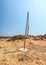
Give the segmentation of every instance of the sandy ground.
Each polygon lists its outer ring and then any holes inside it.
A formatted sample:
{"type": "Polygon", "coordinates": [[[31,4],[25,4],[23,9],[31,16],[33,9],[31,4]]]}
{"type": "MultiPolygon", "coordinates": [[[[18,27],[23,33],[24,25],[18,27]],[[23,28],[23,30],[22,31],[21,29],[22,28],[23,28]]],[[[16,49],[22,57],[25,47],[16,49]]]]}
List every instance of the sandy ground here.
{"type": "Polygon", "coordinates": [[[31,38],[27,39],[26,46],[26,48],[29,50],[25,52],[23,52],[18,50],[18,49],[23,47],[24,41],[22,40],[9,41],[5,41],[9,38],[6,39],[2,38],[0,40],[0,65],[46,65],[46,40],[34,40],[31,38]]]}

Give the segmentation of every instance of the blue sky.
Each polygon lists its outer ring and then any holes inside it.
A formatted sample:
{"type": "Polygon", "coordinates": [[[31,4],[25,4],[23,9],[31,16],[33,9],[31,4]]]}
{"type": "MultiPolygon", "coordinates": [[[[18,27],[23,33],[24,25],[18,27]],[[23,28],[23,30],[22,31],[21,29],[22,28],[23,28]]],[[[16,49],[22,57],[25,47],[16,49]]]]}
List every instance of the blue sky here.
{"type": "Polygon", "coordinates": [[[0,3],[1,1],[0,8],[0,15],[1,13],[0,18],[0,35],[6,36],[4,35],[8,36],[11,35],[9,36],[13,35],[24,34],[25,30],[26,20],[26,15],[28,10],[30,14],[28,15],[30,15],[29,20],[30,24],[28,25],[30,25],[29,29],[30,27],[29,34],[32,35],[45,34],[46,32],[46,0],[1,0],[0,3]]]}

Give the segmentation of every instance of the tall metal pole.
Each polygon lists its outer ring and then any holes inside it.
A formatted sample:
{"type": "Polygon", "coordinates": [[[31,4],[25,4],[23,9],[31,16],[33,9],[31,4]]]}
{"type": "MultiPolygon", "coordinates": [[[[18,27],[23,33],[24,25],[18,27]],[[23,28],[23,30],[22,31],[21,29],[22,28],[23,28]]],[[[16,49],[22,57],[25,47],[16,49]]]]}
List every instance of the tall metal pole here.
{"type": "Polygon", "coordinates": [[[24,49],[25,51],[26,43],[26,36],[30,35],[29,34],[29,12],[27,12],[27,17],[26,24],[25,35],[24,45],[24,49]]]}

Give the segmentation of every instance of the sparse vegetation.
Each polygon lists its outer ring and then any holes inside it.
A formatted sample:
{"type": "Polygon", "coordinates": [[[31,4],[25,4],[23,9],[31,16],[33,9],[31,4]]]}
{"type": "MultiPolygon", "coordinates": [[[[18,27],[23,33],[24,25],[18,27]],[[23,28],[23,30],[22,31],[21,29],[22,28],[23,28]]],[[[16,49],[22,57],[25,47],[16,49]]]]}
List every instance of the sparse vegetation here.
{"type": "Polygon", "coordinates": [[[28,36],[20,35],[16,35],[18,36],[14,36],[7,40],[7,41],[11,41],[20,40],[24,40],[26,38],[27,40],[28,36]]]}
{"type": "Polygon", "coordinates": [[[10,42],[12,40],[9,39],[7,40],[6,41],[6,42],[10,42]]]}
{"type": "Polygon", "coordinates": [[[0,41],[0,65],[46,65],[46,40],[45,42],[46,38],[46,35],[42,36],[44,35],[40,36],[31,36],[25,37],[24,35],[17,35],[19,36],[15,36],[7,38],[1,38],[0,41]],[[23,41],[26,37],[27,39],[26,42],[27,40],[26,46],[29,51],[24,52],[20,51],[18,51],[18,49],[23,47],[23,43],[25,43],[23,41]],[[12,41],[13,41],[13,42],[12,43],[12,41]]]}
{"type": "Polygon", "coordinates": [[[34,35],[33,40],[40,40],[40,38],[39,37],[35,37],[34,35]]]}

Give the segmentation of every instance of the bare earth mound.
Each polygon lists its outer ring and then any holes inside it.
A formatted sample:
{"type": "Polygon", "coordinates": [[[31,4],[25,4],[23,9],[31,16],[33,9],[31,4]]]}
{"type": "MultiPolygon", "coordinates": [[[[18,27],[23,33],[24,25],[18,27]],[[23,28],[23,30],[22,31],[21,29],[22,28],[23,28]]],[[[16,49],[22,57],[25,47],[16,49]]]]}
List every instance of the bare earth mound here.
{"type": "Polygon", "coordinates": [[[15,38],[17,37],[7,38],[2,38],[1,36],[0,41],[0,65],[46,65],[46,35],[42,36],[34,36],[36,37],[32,36],[27,38],[26,46],[28,50],[29,51],[23,52],[18,50],[19,48],[23,48],[24,40],[25,37],[20,36],[22,37],[19,37],[15,38]]]}

